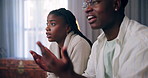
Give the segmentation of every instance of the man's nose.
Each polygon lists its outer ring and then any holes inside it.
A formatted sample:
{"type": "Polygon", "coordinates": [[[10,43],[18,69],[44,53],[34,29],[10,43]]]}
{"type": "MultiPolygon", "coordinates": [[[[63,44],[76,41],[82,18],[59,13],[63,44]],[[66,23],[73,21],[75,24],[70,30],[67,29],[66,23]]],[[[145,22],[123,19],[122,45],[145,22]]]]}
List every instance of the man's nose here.
{"type": "Polygon", "coordinates": [[[85,9],[85,11],[84,9],[85,13],[89,13],[89,12],[93,11],[93,10],[92,6],[88,5],[85,9]]]}

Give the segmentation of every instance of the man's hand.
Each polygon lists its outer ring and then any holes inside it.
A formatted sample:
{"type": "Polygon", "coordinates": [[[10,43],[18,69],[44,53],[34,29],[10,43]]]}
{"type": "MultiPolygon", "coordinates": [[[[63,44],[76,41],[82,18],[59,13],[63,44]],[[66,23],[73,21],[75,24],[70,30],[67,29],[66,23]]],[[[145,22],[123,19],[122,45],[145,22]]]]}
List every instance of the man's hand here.
{"type": "Polygon", "coordinates": [[[69,74],[74,72],[73,70],[73,66],[71,61],[67,53],[66,47],[65,49],[64,47],[61,51],[61,56],[62,58],[60,59],[56,58],[56,56],[47,48],[42,45],[41,42],[37,42],[37,43],[41,50],[42,54],[42,56],[38,55],[36,52],[32,51],[29,52],[32,54],[32,55],[35,61],[42,69],[46,71],[51,72],[59,76],[62,76],[66,74],[69,74]]]}

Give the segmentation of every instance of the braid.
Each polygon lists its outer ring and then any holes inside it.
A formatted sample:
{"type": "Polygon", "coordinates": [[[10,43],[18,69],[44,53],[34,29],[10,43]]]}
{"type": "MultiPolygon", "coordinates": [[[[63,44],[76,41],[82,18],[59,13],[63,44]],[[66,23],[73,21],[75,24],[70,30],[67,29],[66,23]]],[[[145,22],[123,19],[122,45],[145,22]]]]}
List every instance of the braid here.
{"type": "Polygon", "coordinates": [[[92,45],[91,41],[87,38],[80,32],[76,23],[76,19],[74,15],[68,10],[67,10],[64,8],[59,8],[61,9],[54,10],[49,13],[50,14],[54,14],[58,16],[62,16],[66,21],[67,25],[68,23],[71,28],[71,31],[74,31],[74,33],[79,35],[85,39],[90,45],[91,47],[92,45]]]}

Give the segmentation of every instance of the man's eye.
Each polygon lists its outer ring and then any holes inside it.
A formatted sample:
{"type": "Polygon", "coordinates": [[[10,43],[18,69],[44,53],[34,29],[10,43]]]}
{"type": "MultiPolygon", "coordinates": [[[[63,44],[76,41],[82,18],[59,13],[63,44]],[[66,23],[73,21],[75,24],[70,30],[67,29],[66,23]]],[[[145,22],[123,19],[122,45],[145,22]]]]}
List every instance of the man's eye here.
{"type": "Polygon", "coordinates": [[[54,23],[50,23],[51,26],[55,26],[57,24],[54,23]]]}
{"type": "Polygon", "coordinates": [[[101,1],[92,1],[92,5],[95,5],[99,3],[101,1]]]}

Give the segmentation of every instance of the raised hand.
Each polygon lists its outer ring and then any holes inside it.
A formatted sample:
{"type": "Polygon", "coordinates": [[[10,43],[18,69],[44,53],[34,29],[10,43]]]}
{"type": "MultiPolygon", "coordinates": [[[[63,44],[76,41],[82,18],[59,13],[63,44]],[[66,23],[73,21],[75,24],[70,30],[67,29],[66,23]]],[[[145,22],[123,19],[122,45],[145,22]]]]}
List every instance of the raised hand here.
{"type": "Polygon", "coordinates": [[[73,69],[73,67],[72,62],[71,62],[66,50],[66,48],[63,48],[61,51],[61,56],[62,58],[60,59],[56,58],[56,56],[47,48],[42,45],[41,42],[37,42],[37,43],[41,50],[42,54],[42,56],[38,55],[36,52],[32,51],[29,52],[32,54],[32,55],[35,61],[42,69],[46,71],[51,72],[59,76],[61,76],[65,74],[65,73],[69,73],[74,72],[73,69]]]}

